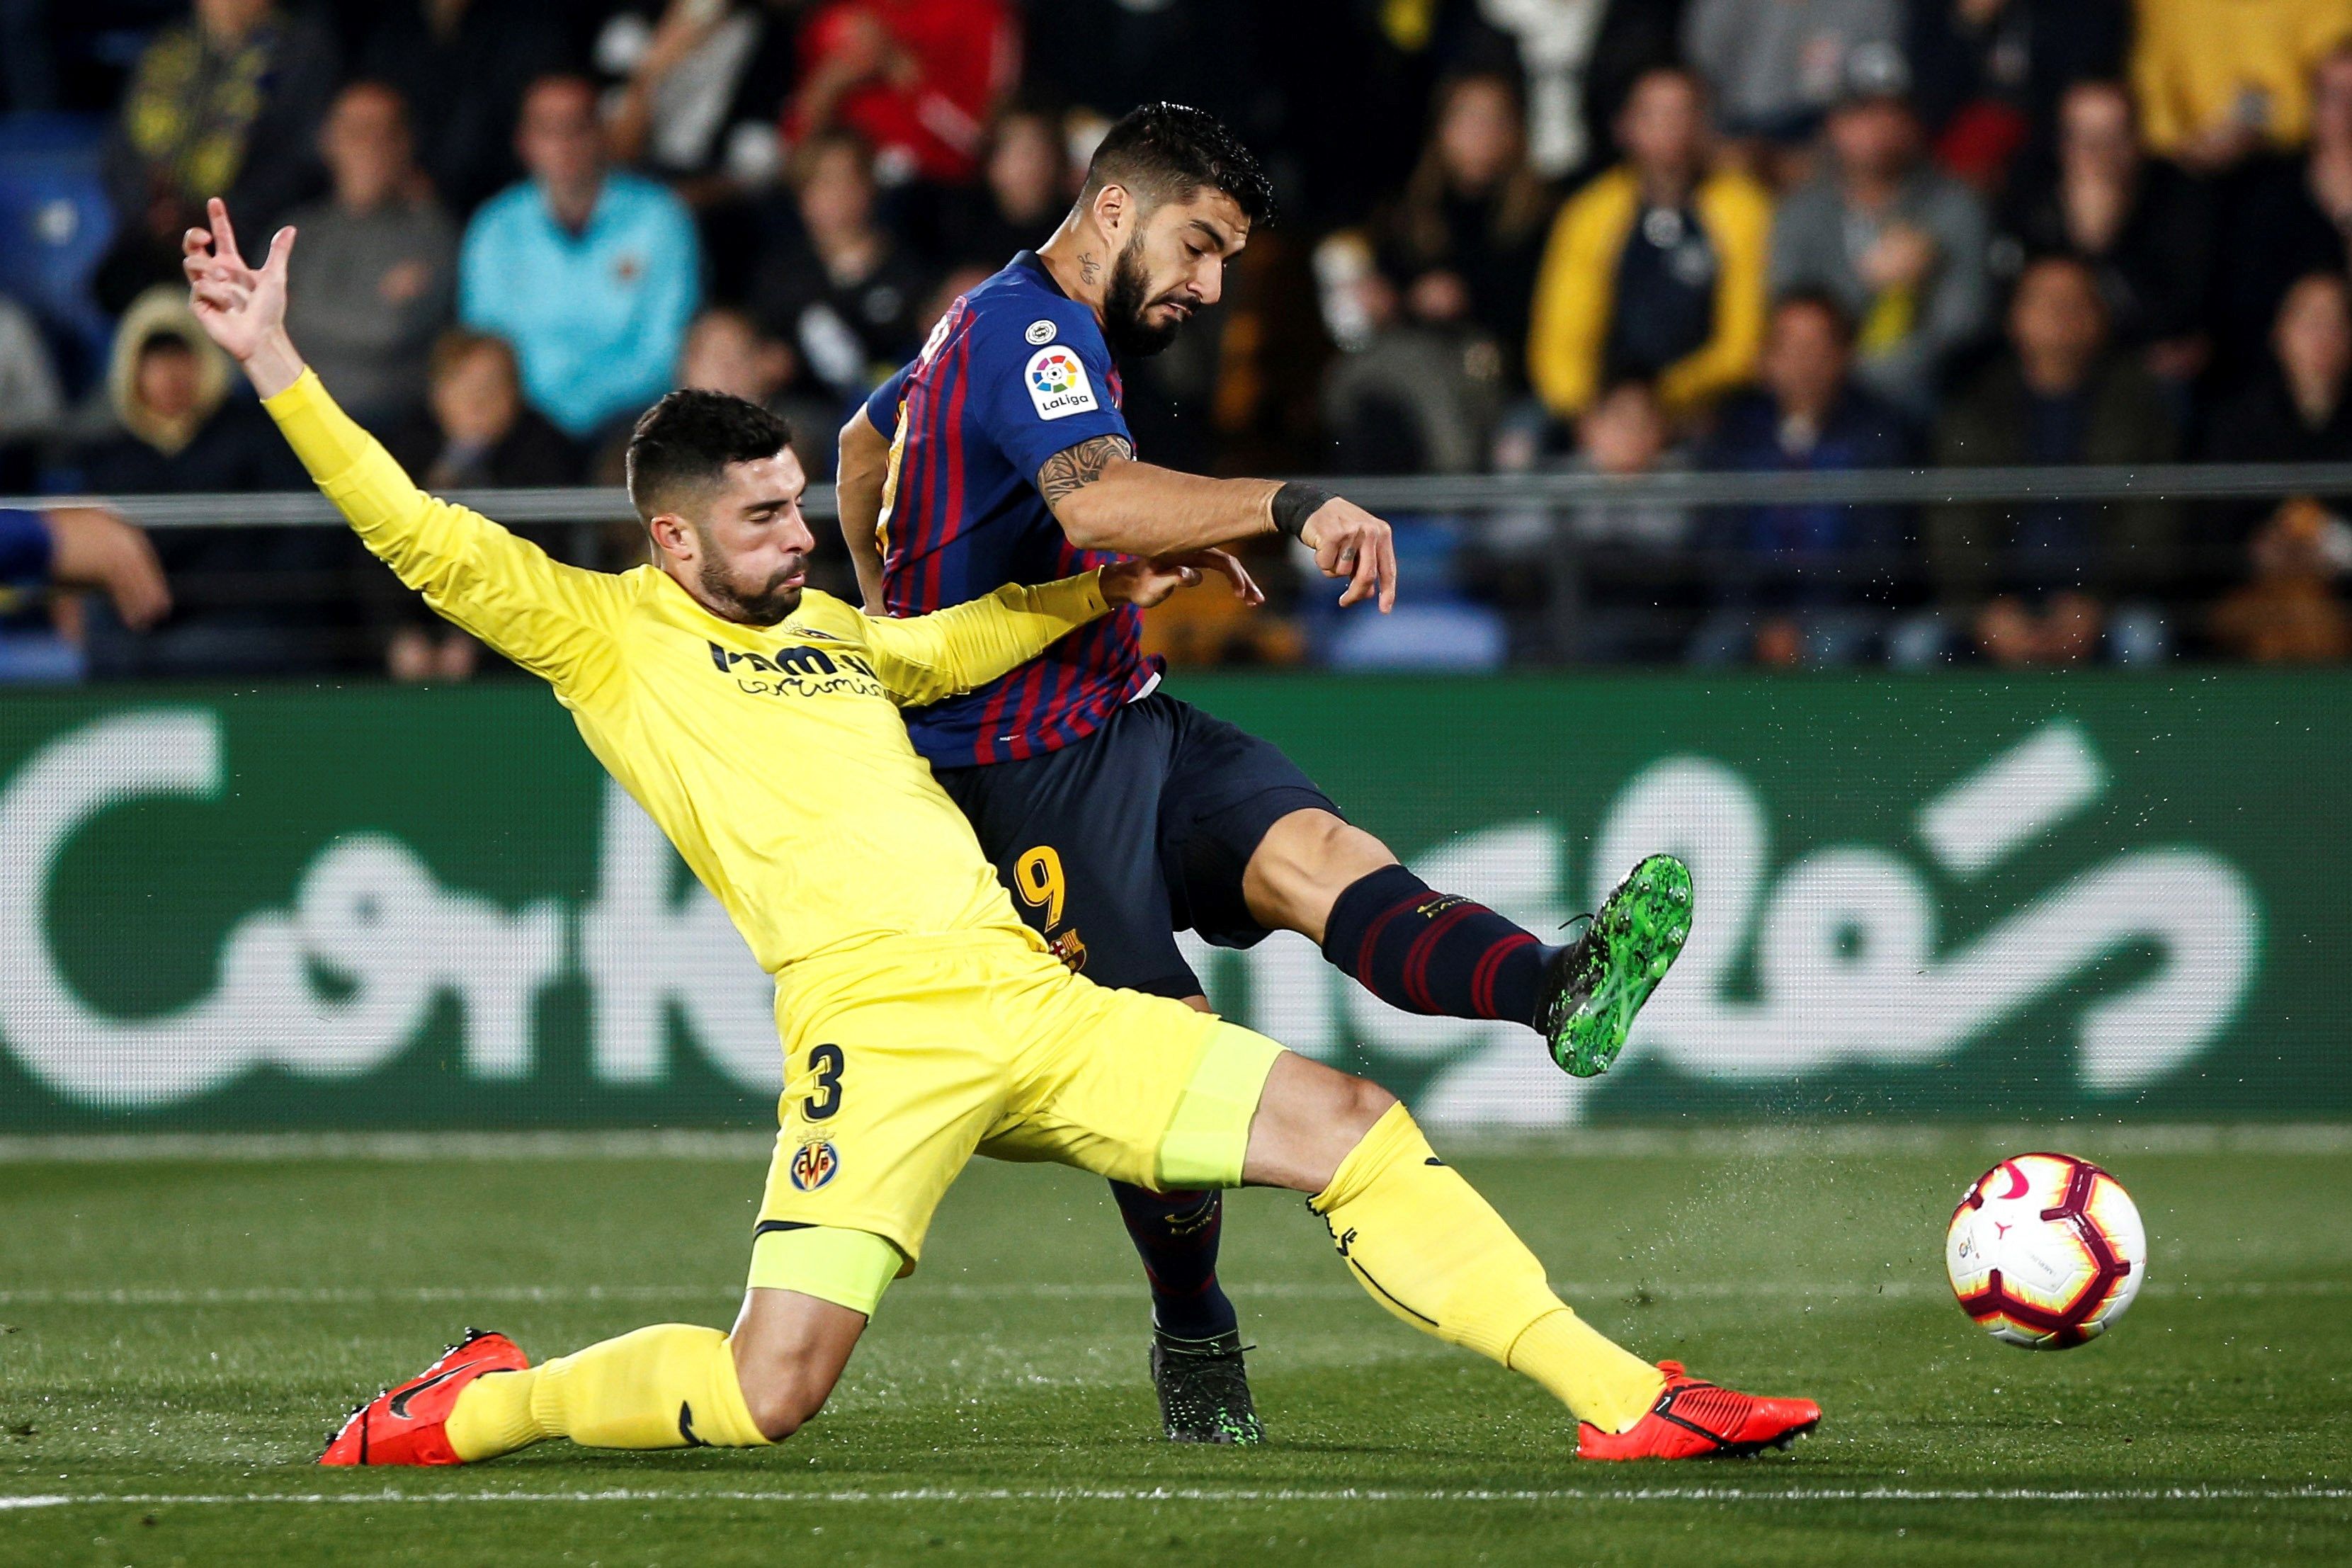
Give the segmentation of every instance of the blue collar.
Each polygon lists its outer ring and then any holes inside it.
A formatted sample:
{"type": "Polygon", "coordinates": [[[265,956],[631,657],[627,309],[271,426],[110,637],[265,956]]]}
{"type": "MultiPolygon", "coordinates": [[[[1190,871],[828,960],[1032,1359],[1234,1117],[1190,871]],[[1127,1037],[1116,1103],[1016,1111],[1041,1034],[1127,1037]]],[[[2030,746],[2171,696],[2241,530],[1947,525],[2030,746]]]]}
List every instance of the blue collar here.
{"type": "Polygon", "coordinates": [[[1024,248],[1017,253],[1009,266],[1030,272],[1039,282],[1057,295],[1066,299],[1069,298],[1041,257],[1034,250],[1024,248]]]}

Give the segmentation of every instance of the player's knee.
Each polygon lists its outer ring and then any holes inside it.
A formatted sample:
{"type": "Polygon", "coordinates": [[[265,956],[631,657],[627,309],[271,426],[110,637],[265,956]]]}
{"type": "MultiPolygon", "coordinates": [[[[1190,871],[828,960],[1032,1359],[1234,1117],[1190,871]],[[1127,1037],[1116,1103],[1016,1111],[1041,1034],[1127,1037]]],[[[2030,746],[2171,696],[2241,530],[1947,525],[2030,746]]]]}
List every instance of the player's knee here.
{"type": "Polygon", "coordinates": [[[1295,813],[1284,821],[1296,828],[1284,851],[1299,873],[1319,882],[1348,882],[1398,859],[1376,836],[1334,814],[1311,808],[1295,813]]]}
{"type": "Polygon", "coordinates": [[[1300,931],[1318,941],[1334,901],[1349,886],[1373,871],[1395,863],[1397,858],[1379,838],[1328,811],[1304,807],[1279,819],[1265,834],[1244,872],[1243,890],[1251,911],[1264,921],[1300,931]]]}
{"type": "Polygon", "coordinates": [[[1396,1097],[1371,1080],[1335,1071],[1320,1088],[1313,1131],[1301,1143],[1303,1189],[1317,1192],[1328,1186],[1342,1163],[1396,1100],[1396,1097]]]}
{"type": "Polygon", "coordinates": [[[738,1366],[738,1376],[746,1406],[756,1427],[772,1442],[782,1442],[792,1436],[822,1410],[832,1390],[834,1379],[804,1364],[772,1363],[738,1366]]]}
{"type": "Polygon", "coordinates": [[[1291,1053],[1283,1054],[1268,1079],[1252,1129],[1244,1174],[1248,1184],[1285,1186],[1310,1194],[1327,1187],[1340,1164],[1396,1100],[1378,1084],[1291,1053]]]}
{"type": "Polygon", "coordinates": [[[1350,1147],[1363,1137],[1398,1100],[1394,1095],[1370,1079],[1342,1074],[1340,1084],[1335,1088],[1329,1125],[1348,1138],[1350,1147]]]}
{"type": "Polygon", "coordinates": [[[772,1442],[782,1442],[821,1412],[839,1376],[840,1364],[808,1346],[792,1347],[772,1344],[765,1351],[738,1344],[735,1359],[736,1376],[747,1411],[761,1435],[772,1442]]]}

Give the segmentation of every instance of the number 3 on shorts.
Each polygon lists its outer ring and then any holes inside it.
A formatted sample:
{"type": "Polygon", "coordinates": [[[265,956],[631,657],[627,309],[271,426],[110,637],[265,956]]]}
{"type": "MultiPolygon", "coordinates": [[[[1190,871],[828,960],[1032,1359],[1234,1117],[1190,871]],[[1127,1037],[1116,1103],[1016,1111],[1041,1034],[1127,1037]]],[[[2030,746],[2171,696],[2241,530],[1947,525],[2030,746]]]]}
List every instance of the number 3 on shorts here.
{"type": "Polygon", "coordinates": [[[817,1091],[803,1099],[803,1113],[806,1120],[813,1121],[829,1119],[839,1110],[842,1099],[842,1077],[846,1059],[842,1047],[836,1044],[824,1043],[812,1047],[808,1063],[815,1076],[817,1091]]]}

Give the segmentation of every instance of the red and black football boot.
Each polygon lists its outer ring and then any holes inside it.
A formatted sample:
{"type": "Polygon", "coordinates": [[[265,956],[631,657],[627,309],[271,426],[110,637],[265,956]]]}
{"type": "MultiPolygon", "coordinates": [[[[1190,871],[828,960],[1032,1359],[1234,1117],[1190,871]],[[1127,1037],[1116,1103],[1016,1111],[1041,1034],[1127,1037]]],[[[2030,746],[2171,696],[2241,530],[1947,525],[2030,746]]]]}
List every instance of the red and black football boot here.
{"type": "Polygon", "coordinates": [[[1580,1423],[1579,1458],[1598,1460],[1674,1459],[1752,1456],[1769,1447],[1786,1448],[1819,1426],[1821,1408],[1811,1400],[1759,1397],[1730,1390],[1688,1375],[1679,1362],[1658,1363],[1666,1386],[1651,1410],[1623,1433],[1607,1433],[1589,1423],[1580,1423]]]}
{"type": "Polygon", "coordinates": [[[462,1338],[416,1377],[386,1390],[354,1409],[327,1444],[318,1462],[328,1466],[409,1466],[454,1465],[463,1462],[448,1443],[444,1426],[460,1392],[488,1372],[525,1370],[530,1365],[525,1353],[505,1334],[468,1328],[462,1338]]]}

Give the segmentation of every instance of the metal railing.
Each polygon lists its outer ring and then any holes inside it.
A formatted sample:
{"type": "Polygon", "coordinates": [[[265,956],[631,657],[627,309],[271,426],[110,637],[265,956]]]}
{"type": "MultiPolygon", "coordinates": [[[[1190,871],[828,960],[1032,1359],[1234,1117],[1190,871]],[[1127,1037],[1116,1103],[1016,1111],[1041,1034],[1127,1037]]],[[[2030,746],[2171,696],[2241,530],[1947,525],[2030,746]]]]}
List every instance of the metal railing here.
{"type": "MultiPolygon", "coordinates": [[[[1509,661],[1542,664],[1714,658],[1722,637],[1741,636],[1742,605],[1801,604],[1864,624],[1864,658],[1895,658],[1897,629],[1906,626],[1961,649],[1971,637],[1929,543],[1938,506],[2169,501],[2182,506],[2165,562],[2154,572],[2137,556],[2105,557],[2116,597],[2157,616],[2169,654],[2226,652],[2209,611],[2248,574],[2246,503],[2299,496],[2352,498],[2352,463],[1910,468],[1848,471],[1675,471],[1627,477],[1554,471],[1504,475],[1339,477],[1321,482],[1377,512],[1451,531],[1461,595],[1491,609],[1509,661]],[[1848,546],[1796,558],[1747,550],[1739,532],[1704,521],[1710,510],[1762,506],[1849,506],[1877,510],[1848,546]],[[1628,536],[1625,515],[1681,511],[1669,543],[1628,536]]],[[[371,666],[407,604],[387,609],[385,587],[371,571],[326,563],[307,573],[206,548],[202,530],[335,528],[341,517],[318,491],[0,499],[0,506],[50,507],[89,500],[156,531],[183,601],[268,618],[282,605],[324,650],[318,658],[346,672],[371,666]]],[[[641,557],[631,504],[619,487],[451,490],[446,498],[528,531],[562,559],[610,568],[641,557]]],[[[1361,657],[1363,631],[1326,618],[1301,552],[1286,570],[1274,563],[1268,587],[1307,612],[1291,625],[1321,657],[1361,657]]],[[[1407,564],[1404,585],[1412,603],[1460,603],[1407,564]]],[[[803,504],[814,519],[837,516],[831,486],[812,485],[803,504]]],[[[827,586],[848,587],[836,543],[827,551],[827,586]]],[[[1193,657],[1262,658],[1245,640],[1193,657]]]]}
{"type": "MultiPolygon", "coordinates": [[[[1701,471],[1625,476],[1555,472],[1499,475],[1341,477],[1319,481],[1377,512],[1476,512],[1602,503],[1692,507],[1766,504],[1921,505],[1957,502],[2094,501],[2135,499],[2249,500],[2302,495],[2352,495],[2352,463],[1908,468],[1838,471],[1701,471]]],[[[327,525],[341,521],[330,503],[314,491],[233,494],[0,498],[0,507],[36,508],[103,503],[145,527],[163,528],[327,525]]],[[[452,490],[445,499],[516,524],[623,521],[635,516],[624,491],[615,487],[452,490]]],[[[833,488],[813,484],[803,504],[811,516],[835,516],[833,488]]]]}

